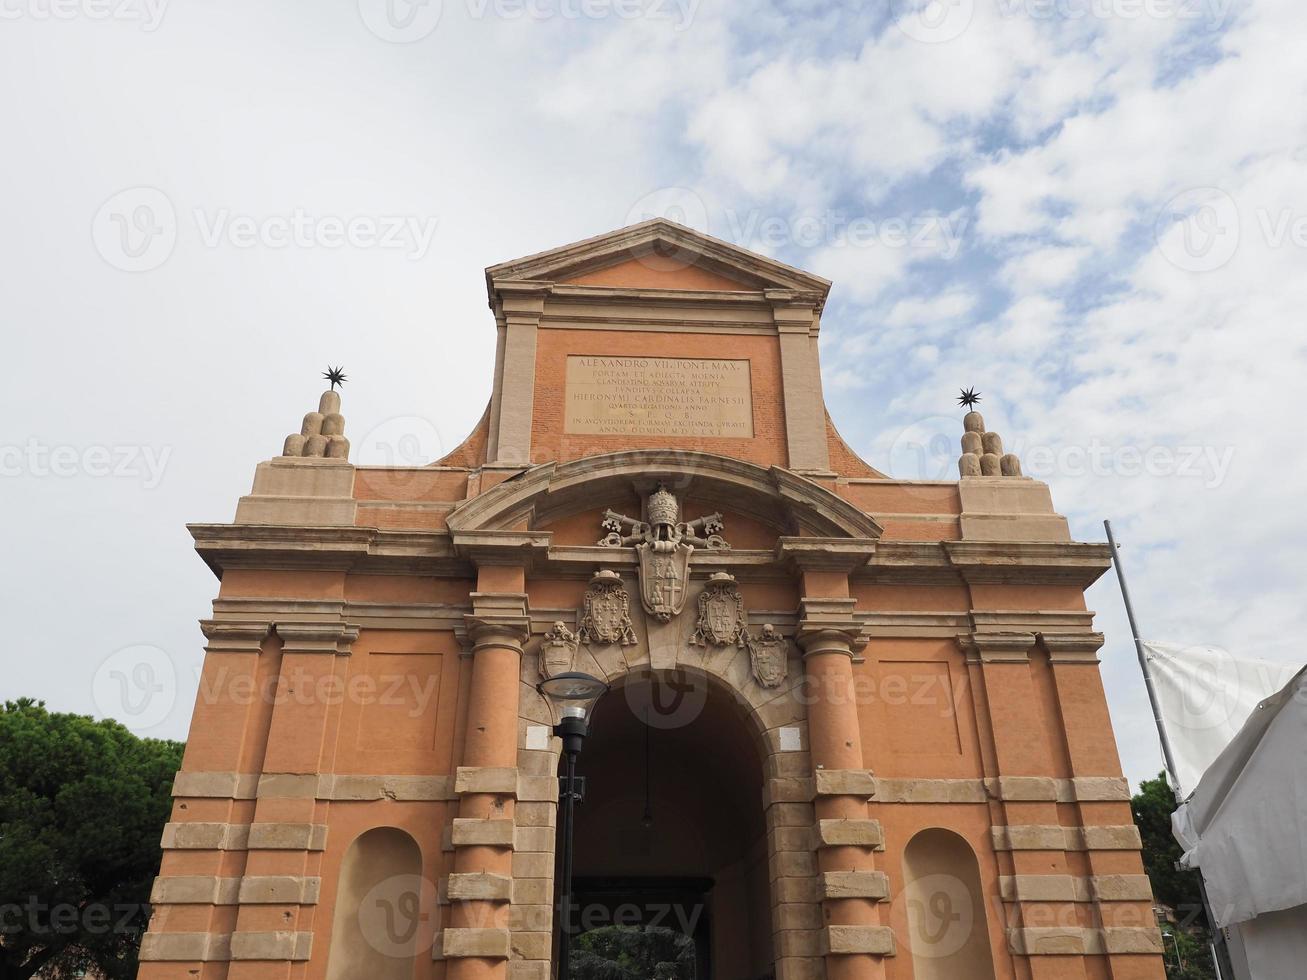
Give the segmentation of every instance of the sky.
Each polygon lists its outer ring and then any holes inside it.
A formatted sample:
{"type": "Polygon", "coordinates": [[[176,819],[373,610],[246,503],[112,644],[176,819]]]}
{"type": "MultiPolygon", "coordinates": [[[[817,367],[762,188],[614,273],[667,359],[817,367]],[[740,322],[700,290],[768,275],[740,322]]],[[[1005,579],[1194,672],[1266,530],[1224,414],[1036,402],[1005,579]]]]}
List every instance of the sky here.
{"type": "MultiPolygon", "coordinates": [[[[9,631],[0,695],[41,697],[51,708],[118,717],[143,735],[185,737],[215,581],[193,550],[186,522],[229,522],[255,471],[315,403],[326,364],[343,364],[350,378],[343,400],[356,463],[424,463],[459,444],[489,400],[494,334],[484,291],[484,267],[661,214],[834,280],[821,332],[827,404],[844,437],[871,464],[897,478],[951,479],[955,474],[958,388],[975,385],[988,423],[1051,490],[1078,540],[1103,541],[1102,519],[1113,519],[1145,635],[1293,665],[1304,661],[1307,530],[1299,512],[1307,471],[1295,394],[1307,375],[1302,311],[1307,310],[1307,6],[1296,0],[906,0],[836,3],[703,0],[222,0],[0,0],[1,174],[0,607],[9,631]],[[130,672],[144,663],[164,692],[146,705],[130,697],[130,672]]],[[[1090,589],[1115,732],[1132,784],[1160,770],[1160,756],[1116,582],[1108,575],[1090,589]]]]}

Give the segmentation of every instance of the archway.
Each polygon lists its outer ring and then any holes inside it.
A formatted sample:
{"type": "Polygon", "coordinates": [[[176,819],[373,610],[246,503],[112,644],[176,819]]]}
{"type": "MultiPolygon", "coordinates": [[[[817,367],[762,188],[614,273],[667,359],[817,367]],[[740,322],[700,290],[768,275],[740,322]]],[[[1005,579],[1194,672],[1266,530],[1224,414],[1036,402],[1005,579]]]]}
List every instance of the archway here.
{"type": "Polygon", "coordinates": [[[581,765],[586,778],[585,801],[577,810],[575,868],[578,931],[649,928],[670,930],[694,939],[694,980],[749,980],[773,975],[773,959],[767,828],[763,807],[764,749],[745,712],[724,686],[701,671],[679,669],[630,673],[599,705],[581,765]]]}

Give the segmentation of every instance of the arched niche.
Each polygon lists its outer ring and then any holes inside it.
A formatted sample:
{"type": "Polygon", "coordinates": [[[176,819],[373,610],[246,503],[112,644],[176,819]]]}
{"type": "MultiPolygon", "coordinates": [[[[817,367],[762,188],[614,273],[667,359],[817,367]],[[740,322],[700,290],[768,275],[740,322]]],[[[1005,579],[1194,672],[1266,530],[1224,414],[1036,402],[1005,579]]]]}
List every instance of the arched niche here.
{"type": "Polygon", "coordinates": [[[904,889],[901,898],[907,921],[899,926],[905,928],[916,980],[994,980],[995,976],[978,861],[970,845],[958,834],[939,827],[919,831],[908,843],[903,854],[904,889]]]}
{"type": "Polygon", "coordinates": [[[426,899],[423,875],[420,847],[408,833],[392,827],[379,827],[364,832],[352,842],[342,861],[337,888],[326,980],[412,980],[421,931],[421,907],[426,899]]]}

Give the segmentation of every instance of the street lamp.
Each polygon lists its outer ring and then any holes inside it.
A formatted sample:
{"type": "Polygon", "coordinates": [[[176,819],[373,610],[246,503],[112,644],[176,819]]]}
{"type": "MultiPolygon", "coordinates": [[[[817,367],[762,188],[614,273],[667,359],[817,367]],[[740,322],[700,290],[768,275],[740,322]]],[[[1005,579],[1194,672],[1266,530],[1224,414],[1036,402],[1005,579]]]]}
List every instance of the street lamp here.
{"type": "Polygon", "coordinates": [[[561,740],[567,771],[560,783],[560,798],[563,804],[561,827],[563,852],[559,928],[558,979],[568,980],[570,968],[570,927],[572,892],[574,804],[580,797],[576,780],[576,762],[585,738],[589,734],[588,722],[598,701],[610,688],[605,682],[582,672],[564,672],[540,682],[536,688],[550,706],[556,721],[553,731],[561,740]]]}

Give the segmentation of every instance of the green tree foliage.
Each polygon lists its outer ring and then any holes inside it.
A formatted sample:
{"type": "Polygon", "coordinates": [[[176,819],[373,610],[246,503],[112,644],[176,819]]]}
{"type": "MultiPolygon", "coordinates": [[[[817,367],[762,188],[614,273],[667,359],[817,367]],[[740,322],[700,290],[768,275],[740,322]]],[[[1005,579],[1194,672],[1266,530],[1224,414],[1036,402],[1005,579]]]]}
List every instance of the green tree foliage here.
{"type": "Polygon", "coordinates": [[[608,926],[584,933],[572,940],[571,980],[695,980],[695,946],[692,939],[676,931],[658,927],[608,926]]]}
{"type": "Polygon", "coordinates": [[[1177,805],[1174,795],[1163,773],[1156,778],[1140,783],[1140,792],[1132,798],[1131,805],[1134,820],[1142,839],[1144,864],[1157,902],[1173,909],[1178,922],[1163,929],[1168,980],[1214,980],[1209,947],[1210,935],[1203,909],[1197,872],[1180,870],[1176,866],[1182,852],[1172,832],[1171,817],[1177,805]]]}
{"type": "Polygon", "coordinates": [[[147,923],[149,890],[160,863],[159,839],[170,812],[170,786],[181,761],[182,743],[138,738],[116,721],[46,711],[44,704],[24,699],[0,707],[0,980],[25,980],[33,976],[61,980],[92,970],[110,980],[135,978],[139,938],[147,923]]]}

